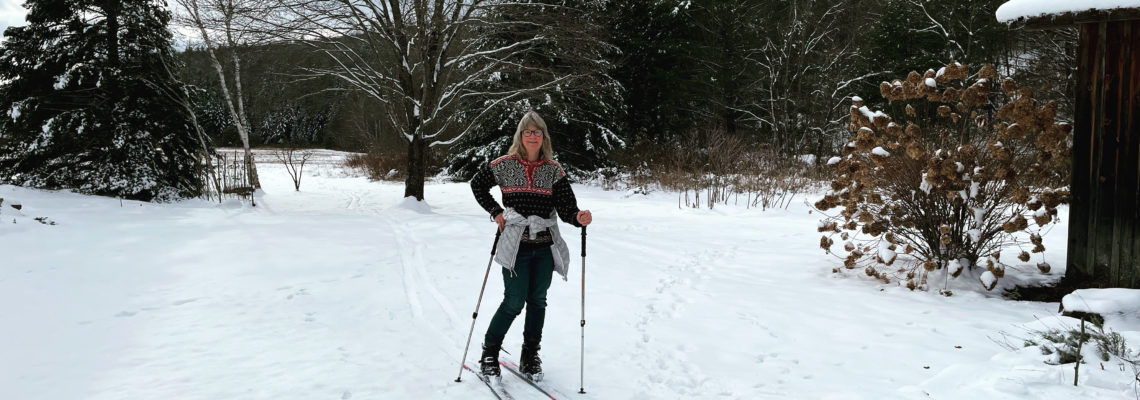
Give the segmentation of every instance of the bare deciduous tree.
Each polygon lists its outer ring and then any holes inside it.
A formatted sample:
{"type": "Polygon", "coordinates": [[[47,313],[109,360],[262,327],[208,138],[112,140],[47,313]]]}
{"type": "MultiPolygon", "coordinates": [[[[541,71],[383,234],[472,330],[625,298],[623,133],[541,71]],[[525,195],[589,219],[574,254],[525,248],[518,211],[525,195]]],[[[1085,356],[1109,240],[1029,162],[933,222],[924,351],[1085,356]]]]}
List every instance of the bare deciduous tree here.
{"type": "Polygon", "coordinates": [[[840,140],[841,132],[828,132],[825,127],[838,125],[827,120],[847,115],[845,102],[850,85],[877,74],[873,72],[855,78],[847,69],[858,55],[858,48],[852,40],[842,37],[843,24],[851,6],[844,2],[833,3],[815,0],[794,0],[787,3],[787,16],[773,20],[775,31],[784,34],[769,35],[755,62],[762,71],[758,107],[768,118],[766,124],[773,132],[774,143],[780,150],[822,152],[826,140],[840,140]],[[830,85],[818,85],[822,82],[834,83],[830,85]]]}
{"type": "MultiPolygon", "coordinates": [[[[146,84],[165,96],[184,110],[197,136],[199,143],[202,147],[206,172],[209,183],[213,185],[214,190],[218,195],[218,201],[222,201],[221,193],[223,189],[221,181],[218,176],[211,156],[213,152],[198,118],[191,105],[188,87],[184,85],[174,87],[158,84],[149,80],[143,80],[146,84]]],[[[164,57],[160,59],[163,71],[171,81],[175,81],[176,77],[169,64],[169,60],[164,57]]],[[[209,194],[212,190],[206,189],[204,193],[209,194]]]]}
{"type": "Polygon", "coordinates": [[[265,21],[285,38],[309,45],[311,49],[327,56],[332,66],[307,68],[309,74],[335,76],[348,85],[380,102],[389,112],[384,117],[385,124],[402,136],[408,145],[407,173],[405,195],[423,199],[427,148],[452,144],[465,135],[497,105],[540,91],[571,85],[583,75],[583,71],[558,71],[517,61],[524,57],[539,54],[557,58],[556,35],[573,35],[568,29],[560,28],[520,40],[501,41],[501,33],[533,28],[537,23],[523,18],[500,18],[501,15],[537,15],[560,5],[493,0],[289,0],[265,21]],[[504,71],[548,77],[526,87],[503,91],[487,90],[487,83],[500,78],[504,71]],[[460,113],[477,110],[459,119],[460,113]]]}
{"type": "Polygon", "coordinates": [[[185,14],[179,16],[175,19],[178,24],[194,30],[200,35],[204,46],[217,73],[225,104],[243,145],[248,180],[253,188],[260,189],[260,184],[250,146],[250,125],[245,108],[241,77],[242,71],[242,60],[240,50],[244,46],[260,42],[267,36],[254,28],[253,22],[270,9],[266,0],[175,0],[185,14]],[[218,55],[219,49],[225,47],[229,52],[232,71],[227,71],[218,55]]]}
{"type": "Polygon", "coordinates": [[[820,152],[830,136],[841,136],[838,119],[847,115],[844,103],[850,86],[878,73],[855,76],[847,70],[858,57],[859,43],[845,35],[848,14],[854,6],[845,2],[836,3],[813,0],[752,0],[736,2],[703,1],[693,3],[691,11],[695,25],[702,35],[697,46],[699,58],[695,63],[704,79],[700,81],[708,101],[694,103],[696,115],[712,121],[731,135],[740,130],[752,131],[781,150],[789,152],[810,150],[820,152]],[[827,132],[823,127],[836,128],[827,132]]]}
{"type": "Polygon", "coordinates": [[[273,153],[277,160],[283,164],[293,181],[295,186],[295,190],[299,191],[304,167],[306,163],[314,154],[311,150],[299,150],[293,147],[287,147],[285,148],[274,149],[273,153]]]}

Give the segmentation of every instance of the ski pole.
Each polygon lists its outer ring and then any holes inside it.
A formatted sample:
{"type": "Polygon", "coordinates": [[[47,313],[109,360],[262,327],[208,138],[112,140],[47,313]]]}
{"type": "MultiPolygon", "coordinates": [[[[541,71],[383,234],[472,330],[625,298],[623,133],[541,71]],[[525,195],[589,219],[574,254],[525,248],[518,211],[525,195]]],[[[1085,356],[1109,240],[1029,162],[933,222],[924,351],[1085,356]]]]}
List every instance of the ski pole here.
{"type": "Polygon", "coordinates": [[[463,371],[471,340],[475,323],[484,293],[486,284],[489,276],[489,272],[495,256],[497,248],[497,244],[501,235],[501,231],[497,230],[491,252],[491,256],[489,260],[475,310],[472,316],[472,322],[464,352],[460,365],[459,374],[454,382],[461,382],[462,371],[463,371]]]}
{"type": "Polygon", "coordinates": [[[581,313],[582,317],[580,322],[581,330],[580,375],[580,389],[579,394],[585,394],[584,387],[584,327],[586,323],[585,318],[585,280],[586,238],[587,234],[586,230],[586,226],[583,226],[581,233],[581,246],[582,268],[581,297],[581,313]]]}

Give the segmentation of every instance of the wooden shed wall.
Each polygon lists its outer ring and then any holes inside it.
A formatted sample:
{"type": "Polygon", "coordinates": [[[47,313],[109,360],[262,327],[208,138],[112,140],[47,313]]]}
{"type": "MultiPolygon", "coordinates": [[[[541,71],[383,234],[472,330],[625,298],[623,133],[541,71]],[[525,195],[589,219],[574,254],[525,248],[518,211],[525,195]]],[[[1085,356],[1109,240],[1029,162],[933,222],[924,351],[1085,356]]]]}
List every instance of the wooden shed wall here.
{"type": "Polygon", "coordinates": [[[1140,288],[1140,143],[1138,117],[1140,108],[1140,45],[1140,20],[1080,23],[1080,35],[1074,135],[1072,186],[1066,280],[1076,280],[1086,287],[1117,287],[1140,288]]]}

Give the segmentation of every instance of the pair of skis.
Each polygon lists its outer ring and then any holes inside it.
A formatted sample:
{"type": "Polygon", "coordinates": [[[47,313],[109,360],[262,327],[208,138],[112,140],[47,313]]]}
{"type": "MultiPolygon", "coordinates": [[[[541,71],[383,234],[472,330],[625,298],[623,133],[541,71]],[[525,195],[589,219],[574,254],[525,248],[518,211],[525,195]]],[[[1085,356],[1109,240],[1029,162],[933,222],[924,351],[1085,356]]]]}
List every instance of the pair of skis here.
{"type": "MultiPolygon", "coordinates": [[[[581,286],[582,294],[582,316],[580,323],[582,330],[580,360],[580,381],[582,385],[578,392],[580,394],[585,394],[584,385],[584,341],[585,313],[585,290],[586,227],[582,226],[581,232],[582,282],[581,286]]],[[[483,282],[472,318],[472,322],[463,355],[463,360],[466,360],[475,324],[481,304],[489,274],[497,249],[497,245],[503,231],[497,230],[488,262],[483,282]]],[[[514,400],[500,385],[497,389],[491,382],[489,378],[469,366],[465,361],[461,361],[461,368],[455,382],[461,382],[463,368],[467,369],[479,377],[499,400],[507,399],[514,400]]],[[[518,365],[513,362],[500,361],[501,366],[524,381],[550,399],[556,399],[550,392],[518,370],[518,365]]]]}
{"type": "MultiPolygon", "coordinates": [[[[538,391],[551,400],[557,399],[548,388],[544,388],[545,385],[535,381],[519,370],[519,366],[512,361],[500,360],[500,367],[514,375],[534,389],[538,391]]],[[[464,368],[474,373],[499,400],[514,400],[514,396],[512,396],[500,382],[492,382],[491,378],[472,368],[465,363],[464,368]]]]}

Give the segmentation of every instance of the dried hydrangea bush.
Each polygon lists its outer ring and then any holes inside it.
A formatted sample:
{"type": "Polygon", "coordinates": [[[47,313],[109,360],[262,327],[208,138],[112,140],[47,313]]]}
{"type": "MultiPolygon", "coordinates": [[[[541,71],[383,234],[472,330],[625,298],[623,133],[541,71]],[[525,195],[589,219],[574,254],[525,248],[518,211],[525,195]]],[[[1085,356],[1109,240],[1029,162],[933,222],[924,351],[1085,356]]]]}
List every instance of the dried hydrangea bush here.
{"type": "MultiPolygon", "coordinates": [[[[840,156],[828,160],[836,175],[827,194],[813,205],[826,217],[818,224],[821,248],[842,258],[844,267],[832,271],[859,270],[886,283],[897,281],[909,288],[926,290],[928,275],[940,270],[949,280],[969,271],[989,291],[1014,263],[1000,258],[1002,252],[1016,251],[1021,265],[1031,265],[1032,253],[1043,253],[1041,229],[1056,222],[1057,207],[1068,202],[1071,137],[1071,125],[1056,122],[1056,103],[1038,104],[1031,89],[1021,88],[1011,79],[1000,80],[993,66],[986,65],[972,76],[967,66],[954,63],[937,71],[911,72],[906,79],[881,83],[880,92],[889,102],[886,112],[869,110],[857,96],[849,112],[851,137],[840,156]]],[[[1035,266],[1046,274],[1050,267],[1039,254],[1035,266]]]]}

